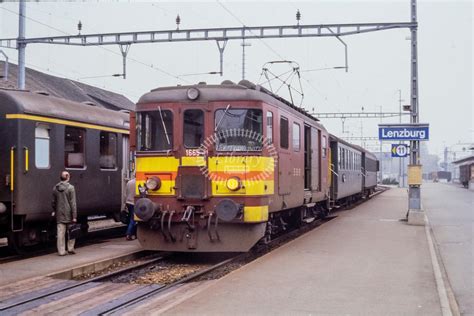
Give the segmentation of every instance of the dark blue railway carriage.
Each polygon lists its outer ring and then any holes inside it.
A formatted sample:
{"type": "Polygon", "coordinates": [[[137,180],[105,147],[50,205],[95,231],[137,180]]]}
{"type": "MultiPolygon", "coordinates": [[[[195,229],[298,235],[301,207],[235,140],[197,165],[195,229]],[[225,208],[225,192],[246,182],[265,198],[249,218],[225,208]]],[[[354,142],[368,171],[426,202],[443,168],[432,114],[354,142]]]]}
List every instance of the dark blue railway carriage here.
{"type": "Polygon", "coordinates": [[[19,248],[44,241],[55,236],[55,219],[51,217],[51,200],[52,188],[59,180],[61,170],[68,170],[71,175],[71,182],[76,188],[78,207],[78,219],[87,231],[87,216],[100,214],[109,215],[120,211],[123,182],[123,174],[128,170],[128,142],[129,114],[103,109],[90,104],[79,103],[57,98],[41,93],[33,93],[28,91],[0,90],[0,237],[8,237],[10,245],[19,248]]]}
{"type": "Polygon", "coordinates": [[[375,155],[361,147],[347,142],[333,135],[330,135],[331,159],[331,200],[333,204],[343,204],[347,202],[352,202],[359,199],[363,196],[368,196],[374,191],[377,184],[377,180],[378,162],[375,155]]]}

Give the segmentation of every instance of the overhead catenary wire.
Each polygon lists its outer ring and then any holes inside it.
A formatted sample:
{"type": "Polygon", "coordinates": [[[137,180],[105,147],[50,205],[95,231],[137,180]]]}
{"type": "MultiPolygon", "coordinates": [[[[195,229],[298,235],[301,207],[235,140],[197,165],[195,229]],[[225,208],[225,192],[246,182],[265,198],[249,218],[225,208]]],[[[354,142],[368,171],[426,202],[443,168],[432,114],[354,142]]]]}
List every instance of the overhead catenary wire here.
{"type": "MultiPolygon", "coordinates": [[[[127,56],[126,58],[129,60],[139,64],[150,68],[154,70],[162,73],[175,79],[188,83],[190,83],[189,81],[171,73],[159,67],[157,67],[152,64],[148,64],[139,60],[138,59],[127,56]]],[[[28,16],[24,17],[29,20],[56,31],[61,33],[65,35],[73,35],[64,31],[35,19],[28,16]]],[[[112,50],[102,46],[96,46],[101,49],[122,57],[123,57],[121,53],[112,50]]],[[[18,15],[19,15],[19,13],[9,9],[2,7],[0,7],[0,9],[2,9],[13,14],[18,15]]]]}
{"type": "MultiPolygon", "coordinates": [[[[242,20],[223,4],[220,0],[216,0],[216,1],[224,10],[238,21],[241,25],[245,27],[246,25],[242,20]]],[[[257,39],[266,47],[282,60],[288,60],[285,57],[268,44],[267,42],[260,38],[257,39]]],[[[327,103],[328,97],[324,95],[310,83],[310,81],[302,76],[300,71],[300,78],[307,82],[310,89],[314,91],[318,94],[323,97],[327,103]]],[[[250,33],[253,34],[253,32],[249,30],[250,33]]]]}

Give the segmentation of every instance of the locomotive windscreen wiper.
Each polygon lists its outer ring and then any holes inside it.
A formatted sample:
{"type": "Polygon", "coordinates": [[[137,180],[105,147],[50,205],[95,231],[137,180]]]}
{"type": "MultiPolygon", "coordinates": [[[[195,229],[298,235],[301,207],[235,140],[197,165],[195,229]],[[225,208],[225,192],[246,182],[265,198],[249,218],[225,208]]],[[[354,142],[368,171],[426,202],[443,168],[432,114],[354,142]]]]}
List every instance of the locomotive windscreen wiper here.
{"type": "Polygon", "coordinates": [[[168,134],[165,124],[162,113],[161,107],[160,106],[158,107],[161,120],[165,134],[168,145],[171,145],[168,134]]]}
{"type": "Polygon", "coordinates": [[[214,132],[218,132],[217,131],[224,118],[227,114],[227,113],[231,106],[229,105],[231,104],[228,104],[221,118],[217,124],[216,124],[214,132]]]}

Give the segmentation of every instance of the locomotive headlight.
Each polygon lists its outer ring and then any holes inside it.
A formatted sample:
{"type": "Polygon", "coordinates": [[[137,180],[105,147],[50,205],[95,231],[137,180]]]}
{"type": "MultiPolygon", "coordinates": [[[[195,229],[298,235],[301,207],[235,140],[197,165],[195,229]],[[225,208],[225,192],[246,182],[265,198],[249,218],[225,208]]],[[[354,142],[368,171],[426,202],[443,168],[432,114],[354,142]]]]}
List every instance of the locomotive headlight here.
{"type": "Polygon", "coordinates": [[[240,189],[241,187],[241,182],[240,178],[235,176],[236,177],[232,177],[228,179],[227,178],[226,184],[227,188],[232,191],[236,191],[240,189]]]}
{"type": "Polygon", "coordinates": [[[195,100],[199,97],[199,93],[200,94],[198,89],[193,87],[194,88],[189,88],[187,91],[187,97],[191,100],[195,100]]]}
{"type": "Polygon", "coordinates": [[[153,191],[158,190],[161,186],[161,181],[159,177],[154,176],[147,179],[145,185],[148,190],[152,190],[153,191]]]}

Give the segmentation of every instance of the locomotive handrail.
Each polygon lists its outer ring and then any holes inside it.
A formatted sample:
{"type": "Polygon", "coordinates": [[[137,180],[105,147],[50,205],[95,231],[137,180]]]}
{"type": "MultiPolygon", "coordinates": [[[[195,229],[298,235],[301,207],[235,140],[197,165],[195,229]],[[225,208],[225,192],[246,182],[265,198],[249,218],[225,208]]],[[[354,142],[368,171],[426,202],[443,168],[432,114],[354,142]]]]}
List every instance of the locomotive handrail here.
{"type": "Polygon", "coordinates": [[[333,170],[334,164],[330,164],[330,166],[329,170],[337,177],[339,177],[339,174],[337,173],[333,170]]]}
{"type": "Polygon", "coordinates": [[[27,173],[29,170],[29,151],[28,147],[24,146],[23,149],[24,149],[25,157],[25,169],[24,173],[27,173]]]}
{"type": "Polygon", "coordinates": [[[361,168],[361,172],[364,177],[367,177],[367,174],[364,168],[362,166],[361,168]]]}

